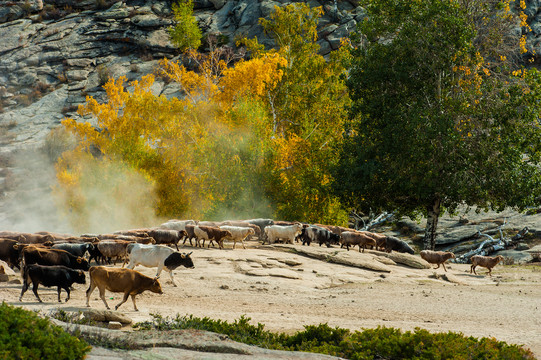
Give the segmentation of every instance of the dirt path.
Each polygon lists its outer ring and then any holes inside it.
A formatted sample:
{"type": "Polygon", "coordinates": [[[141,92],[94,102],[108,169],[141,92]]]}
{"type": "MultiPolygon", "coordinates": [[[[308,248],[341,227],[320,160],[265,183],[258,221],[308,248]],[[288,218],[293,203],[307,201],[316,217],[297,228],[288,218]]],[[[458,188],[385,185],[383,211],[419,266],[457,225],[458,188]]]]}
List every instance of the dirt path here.
{"type": "MultiPolygon", "coordinates": [[[[415,269],[402,265],[390,265],[391,272],[387,273],[340,265],[266,247],[230,250],[230,246],[227,250],[207,249],[182,249],[193,252],[195,269],[177,269],[174,273],[178,287],[173,287],[168,274],[162,273],[161,279],[165,294],[159,295],[146,292],[137,297],[138,312],[134,311],[130,300],[118,309],[136,321],[148,320],[153,313],[169,316],[191,314],[195,316],[232,321],[245,314],[253,324],[262,323],[267,330],[282,332],[302,330],[304,325],[324,323],[354,330],[384,326],[412,330],[418,327],[434,332],[454,331],[477,337],[492,337],[506,342],[526,345],[541,359],[541,266],[496,266],[492,278],[486,277],[484,268],[478,276],[469,274],[469,265],[449,264],[447,274],[441,269],[415,269]],[[442,275],[447,275],[449,281],[442,279],[442,275]]],[[[70,302],[60,305],[56,301],[56,289],[40,289],[39,294],[46,303],[38,304],[31,290],[24,294],[23,303],[18,302],[21,285],[0,283],[0,301],[46,312],[58,307],[68,310],[85,309],[85,285],[76,284],[70,302]]],[[[96,289],[89,304],[94,308],[105,309],[96,289]]],[[[111,307],[120,301],[121,294],[106,293],[111,307]]],[[[136,267],[140,271],[152,277],[155,273],[155,269],[136,267]]],[[[357,251],[350,251],[349,256],[359,256],[357,251]]],[[[328,251],[346,251],[334,248],[328,251]]]]}

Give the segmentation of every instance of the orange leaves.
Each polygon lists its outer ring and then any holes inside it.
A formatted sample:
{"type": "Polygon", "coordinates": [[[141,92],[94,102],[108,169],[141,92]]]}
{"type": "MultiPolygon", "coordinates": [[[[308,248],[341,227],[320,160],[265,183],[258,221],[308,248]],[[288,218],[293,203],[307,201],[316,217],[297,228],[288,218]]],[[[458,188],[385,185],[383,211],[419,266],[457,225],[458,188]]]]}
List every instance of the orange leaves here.
{"type": "Polygon", "coordinates": [[[212,68],[209,66],[205,66],[205,70],[200,74],[187,70],[184,66],[166,59],[160,60],[161,74],[166,76],[180,85],[188,98],[193,103],[208,100],[216,93],[217,89],[215,82],[215,75],[209,72],[212,68]]]}
{"type": "Polygon", "coordinates": [[[220,86],[221,92],[218,97],[222,102],[232,104],[239,98],[248,97],[262,98],[267,95],[267,92],[275,88],[278,83],[282,79],[283,73],[282,67],[286,66],[286,59],[275,53],[271,53],[261,57],[246,61],[239,62],[235,66],[224,71],[223,77],[220,81],[220,86]]]}

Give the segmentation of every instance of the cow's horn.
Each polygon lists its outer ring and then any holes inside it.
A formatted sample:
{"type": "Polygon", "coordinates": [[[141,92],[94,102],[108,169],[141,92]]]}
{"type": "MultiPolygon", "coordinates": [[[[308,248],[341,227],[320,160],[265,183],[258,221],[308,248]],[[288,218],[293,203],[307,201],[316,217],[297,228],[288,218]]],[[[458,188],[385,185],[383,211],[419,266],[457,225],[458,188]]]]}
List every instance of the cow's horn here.
{"type": "Polygon", "coordinates": [[[186,256],[190,256],[193,252],[193,251],[187,254],[186,255],[186,256]]]}

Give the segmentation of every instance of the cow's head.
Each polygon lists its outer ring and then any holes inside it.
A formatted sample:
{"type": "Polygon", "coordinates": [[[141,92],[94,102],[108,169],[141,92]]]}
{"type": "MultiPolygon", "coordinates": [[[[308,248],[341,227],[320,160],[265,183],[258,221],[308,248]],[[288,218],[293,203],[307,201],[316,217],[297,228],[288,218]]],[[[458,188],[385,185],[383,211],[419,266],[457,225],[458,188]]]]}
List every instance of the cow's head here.
{"type": "Polygon", "coordinates": [[[182,266],[183,265],[188,268],[194,268],[194,264],[193,261],[190,256],[193,252],[192,252],[185,254],[181,254],[181,257],[183,260],[182,266]]]}
{"type": "Polygon", "coordinates": [[[85,284],[86,284],[86,278],[84,272],[82,270],[78,270],[76,273],[75,280],[76,283],[85,284]]]}
{"type": "Polygon", "coordinates": [[[159,277],[155,277],[152,281],[151,286],[149,290],[152,292],[160,294],[163,294],[163,291],[160,283],[158,279],[159,279],[159,277]]]}
{"type": "Polygon", "coordinates": [[[88,271],[90,267],[88,261],[85,259],[81,257],[77,257],[76,262],[76,268],[79,269],[86,271],[88,271]]]}

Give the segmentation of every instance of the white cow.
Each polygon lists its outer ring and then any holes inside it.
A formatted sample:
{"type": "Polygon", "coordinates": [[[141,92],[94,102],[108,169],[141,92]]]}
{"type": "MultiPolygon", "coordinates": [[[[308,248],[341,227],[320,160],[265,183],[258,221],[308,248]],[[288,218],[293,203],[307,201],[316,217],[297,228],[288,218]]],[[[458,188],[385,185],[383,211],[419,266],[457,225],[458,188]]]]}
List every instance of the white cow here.
{"type": "MultiPolygon", "coordinates": [[[[297,223],[295,224],[286,226],[276,225],[272,225],[265,227],[266,240],[272,245],[276,240],[281,239],[288,243],[293,244],[296,236],[300,234],[303,228],[303,224],[297,223]]],[[[266,243],[264,239],[263,244],[266,243]]]]}
{"type": "Polygon", "coordinates": [[[237,240],[241,242],[244,249],[246,249],[244,242],[245,239],[250,236],[255,234],[255,230],[253,228],[236,226],[225,225],[219,227],[224,230],[228,230],[232,235],[224,237],[224,240],[234,241],[233,249],[235,248],[237,240]]]}
{"type": "Polygon", "coordinates": [[[179,231],[181,230],[185,230],[186,225],[190,224],[194,225],[197,223],[193,220],[168,220],[168,221],[164,223],[159,226],[160,229],[175,230],[179,231]]]}
{"type": "Polygon", "coordinates": [[[172,282],[174,286],[177,286],[173,277],[173,270],[182,265],[188,268],[192,268],[194,267],[192,259],[190,258],[191,252],[187,254],[182,254],[166,246],[158,245],[148,245],[135,243],[128,246],[129,259],[130,259],[127,269],[132,269],[138,265],[142,265],[146,267],[158,267],[156,277],[158,277],[163,269],[168,271],[172,282]]]}

